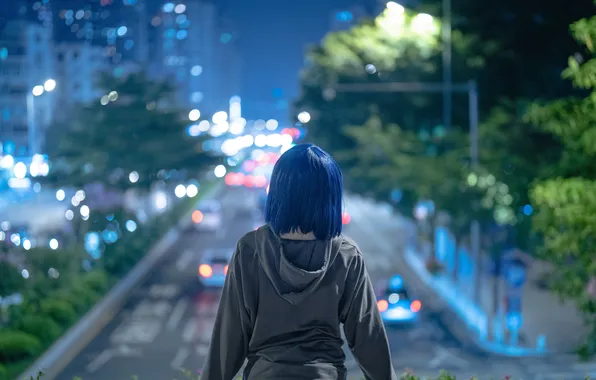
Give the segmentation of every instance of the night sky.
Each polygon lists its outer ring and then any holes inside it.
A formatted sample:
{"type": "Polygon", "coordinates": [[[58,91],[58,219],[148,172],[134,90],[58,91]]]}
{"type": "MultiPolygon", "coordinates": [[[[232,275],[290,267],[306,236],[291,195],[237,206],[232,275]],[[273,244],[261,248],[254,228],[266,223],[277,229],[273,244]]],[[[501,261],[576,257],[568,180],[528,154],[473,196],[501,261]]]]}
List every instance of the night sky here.
{"type": "Polygon", "coordinates": [[[240,36],[239,46],[244,59],[243,74],[243,98],[251,102],[258,101],[273,101],[273,89],[278,88],[283,89],[284,97],[290,100],[298,93],[298,74],[303,64],[304,53],[308,44],[316,42],[328,31],[332,11],[344,8],[359,2],[349,0],[221,0],[226,2],[225,12],[237,23],[240,36]]]}

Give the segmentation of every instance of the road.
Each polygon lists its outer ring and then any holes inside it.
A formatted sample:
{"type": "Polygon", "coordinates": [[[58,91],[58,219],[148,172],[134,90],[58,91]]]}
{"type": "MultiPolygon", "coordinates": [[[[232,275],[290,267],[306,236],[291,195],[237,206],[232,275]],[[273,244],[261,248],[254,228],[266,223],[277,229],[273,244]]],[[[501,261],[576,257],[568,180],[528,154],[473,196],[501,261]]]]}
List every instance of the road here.
{"type": "MultiPolygon", "coordinates": [[[[140,380],[150,379],[169,380],[179,377],[179,369],[197,370],[201,368],[208,346],[219,297],[218,292],[202,290],[196,280],[196,264],[202,251],[208,248],[226,248],[232,250],[238,238],[251,229],[260,221],[239,210],[255,195],[249,191],[241,189],[227,189],[218,195],[225,209],[224,218],[226,228],[218,233],[199,233],[193,230],[187,231],[173,247],[149,278],[135,290],[124,307],[95,339],[61,372],[57,379],[68,380],[80,375],[84,380],[127,379],[136,374],[140,380]]],[[[421,299],[423,307],[420,323],[413,328],[389,329],[388,334],[396,369],[400,371],[410,368],[420,375],[436,375],[439,369],[445,369],[464,378],[488,373],[497,378],[502,375],[509,375],[513,378],[536,379],[548,379],[529,372],[520,360],[493,357],[476,349],[474,345],[451,334],[452,316],[441,303],[420,289],[412,278],[411,291],[421,299]]],[[[409,274],[403,271],[404,265],[400,262],[399,247],[405,243],[407,236],[395,218],[377,207],[371,207],[357,198],[347,197],[346,207],[353,217],[345,232],[358,243],[364,255],[373,281],[398,273],[402,274],[408,283],[409,274]]],[[[361,376],[351,354],[346,364],[353,379],[361,376]]],[[[533,367],[543,369],[541,361],[533,367]]]]}

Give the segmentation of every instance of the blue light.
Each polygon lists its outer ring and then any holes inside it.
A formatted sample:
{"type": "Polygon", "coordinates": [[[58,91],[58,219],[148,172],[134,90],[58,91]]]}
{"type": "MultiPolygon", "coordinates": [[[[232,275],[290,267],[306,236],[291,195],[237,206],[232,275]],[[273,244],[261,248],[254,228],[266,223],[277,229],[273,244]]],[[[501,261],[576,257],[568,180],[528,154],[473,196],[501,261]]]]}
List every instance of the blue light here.
{"type": "Polygon", "coordinates": [[[188,34],[189,33],[185,30],[179,30],[177,33],[177,39],[182,40],[186,38],[188,34]]]}
{"type": "Polygon", "coordinates": [[[397,275],[395,276],[394,276],[390,279],[389,286],[392,289],[398,289],[403,287],[403,279],[401,278],[402,277],[397,275]]]}
{"type": "Polygon", "coordinates": [[[126,26],[123,26],[119,27],[117,33],[119,37],[120,35],[120,37],[125,35],[126,34],[128,30],[126,26]]]}
{"type": "Polygon", "coordinates": [[[169,2],[167,3],[165,3],[162,8],[163,12],[167,13],[171,13],[174,10],[175,6],[173,3],[169,2]]]}
{"type": "Polygon", "coordinates": [[[132,40],[127,40],[124,44],[124,48],[127,50],[132,50],[134,46],[134,41],[132,40]]]}
{"type": "Polygon", "coordinates": [[[232,35],[228,33],[225,33],[221,35],[220,40],[223,44],[225,44],[229,43],[232,39],[232,35]]]}
{"type": "Polygon", "coordinates": [[[533,212],[533,208],[530,204],[526,204],[523,208],[523,212],[526,216],[530,216],[533,212]]]}
{"type": "Polygon", "coordinates": [[[184,24],[187,20],[187,16],[182,14],[183,15],[178,15],[176,18],[176,23],[179,24],[184,24]]]}
{"type": "Polygon", "coordinates": [[[130,232],[134,232],[137,228],[137,226],[136,222],[132,220],[128,220],[125,225],[126,225],[126,229],[130,232]]]}
{"type": "Polygon", "coordinates": [[[0,50],[0,60],[6,60],[8,56],[8,49],[4,47],[1,49],[0,50]]]}
{"type": "Polygon", "coordinates": [[[164,36],[167,38],[173,38],[176,34],[176,30],[174,29],[168,29],[164,32],[164,36]]]}
{"type": "Polygon", "coordinates": [[[341,12],[337,12],[336,14],[336,18],[338,21],[347,22],[348,22],[353,20],[353,16],[351,12],[347,11],[343,11],[341,12]]]}
{"type": "Polygon", "coordinates": [[[194,125],[190,125],[187,129],[187,134],[192,137],[196,137],[200,135],[202,133],[198,124],[192,124],[194,125]]]}

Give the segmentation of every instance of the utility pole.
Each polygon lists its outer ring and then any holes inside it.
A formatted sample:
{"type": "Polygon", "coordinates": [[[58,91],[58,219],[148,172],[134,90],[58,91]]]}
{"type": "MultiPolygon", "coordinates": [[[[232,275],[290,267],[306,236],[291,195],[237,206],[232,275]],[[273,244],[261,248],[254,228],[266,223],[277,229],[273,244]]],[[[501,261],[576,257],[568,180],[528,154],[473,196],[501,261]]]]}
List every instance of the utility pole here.
{"type": "Polygon", "coordinates": [[[451,0],[443,0],[442,34],[443,48],[442,54],[443,82],[444,86],[443,93],[443,122],[446,129],[450,129],[452,122],[452,40],[451,42],[452,27],[451,0]]]}

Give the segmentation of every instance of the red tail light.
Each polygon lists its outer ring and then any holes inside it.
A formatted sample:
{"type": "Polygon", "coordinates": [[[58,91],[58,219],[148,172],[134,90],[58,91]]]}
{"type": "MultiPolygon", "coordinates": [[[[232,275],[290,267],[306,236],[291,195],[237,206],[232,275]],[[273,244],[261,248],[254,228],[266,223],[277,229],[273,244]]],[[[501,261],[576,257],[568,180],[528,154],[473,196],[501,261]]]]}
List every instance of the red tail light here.
{"type": "Polygon", "coordinates": [[[195,224],[198,224],[202,222],[203,218],[204,217],[202,212],[198,210],[194,210],[192,214],[192,219],[195,224]]]}
{"type": "Polygon", "coordinates": [[[385,300],[379,300],[377,303],[378,307],[380,312],[384,312],[385,311],[388,309],[388,302],[385,300]]]}
{"type": "Polygon", "coordinates": [[[351,220],[351,216],[346,212],[345,211],[342,215],[342,224],[349,224],[351,220]]]}
{"type": "Polygon", "coordinates": [[[410,306],[410,310],[415,313],[420,311],[422,306],[420,301],[419,300],[415,300],[411,302],[410,306]]]}
{"type": "Polygon", "coordinates": [[[202,264],[201,266],[200,264],[198,271],[201,276],[204,277],[208,278],[212,276],[213,272],[213,271],[212,267],[206,264],[202,264]]]}

